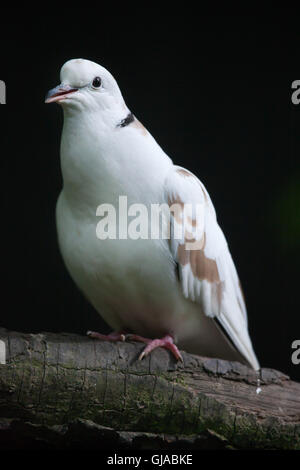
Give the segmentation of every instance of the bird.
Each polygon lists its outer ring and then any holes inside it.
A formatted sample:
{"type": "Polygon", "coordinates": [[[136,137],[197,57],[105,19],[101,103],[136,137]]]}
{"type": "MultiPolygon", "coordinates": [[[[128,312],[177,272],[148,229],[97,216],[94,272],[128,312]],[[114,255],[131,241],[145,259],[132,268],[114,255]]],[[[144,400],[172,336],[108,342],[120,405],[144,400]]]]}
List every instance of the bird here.
{"type": "Polygon", "coordinates": [[[45,103],[59,103],[63,107],[64,119],[60,150],[63,187],[56,204],[56,221],[59,247],[66,267],[76,285],[113,331],[106,335],[93,331],[86,332],[91,338],[110,341],[139,341],[146,344],[138,359],[142,359],[158,347],[166,348],[179,361],[184,361],[180,350],[202,356],[240,362],[259,372],[260,366],[253,348],[249,333],[246,307],[241,285],[226,239],[218,223],[215,210],[209,194],[203,183],[190,171],[173,163],[151,134],[128,108],[117,82],[108,70],[94,62],[82,58],[69,60],[61,67],[60,84],[47,93],[45,103]],[[162,221],[152,221],[155,234],[159,231],[159,224],[169,227],[169,236],[145,236],[141,233],[130,237],[127,231],[129,212],[113,219],[115,226],[110,234],[100,222],[99,213],[104,214],[104,207],[112,207],[120,211],[120,197],[125,198],[132,216],[136,213],[136,205],[144,207],[147,213],[138,220],[149,223],[151,207],[177,207],[168,217],[163,210],[162,221]]]}

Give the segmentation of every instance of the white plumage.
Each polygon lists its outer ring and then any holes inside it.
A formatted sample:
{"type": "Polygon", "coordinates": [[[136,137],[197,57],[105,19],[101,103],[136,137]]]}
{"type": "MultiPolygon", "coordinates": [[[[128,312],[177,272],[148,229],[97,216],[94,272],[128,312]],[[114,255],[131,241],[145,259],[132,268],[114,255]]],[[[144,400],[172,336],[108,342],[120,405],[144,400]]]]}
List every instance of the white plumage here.
{"type": "MultiPolygon", "coordinates": [[[[130,112],[112,75],[100,65],[80,58],[66,62],[61,71],[61,85],[49,93],[46,102],[59,101],[64,110],[64,125],[61,144],[61,162],[63,178],[63,189],[57,202],[57,226],[60,249],[66,265],[74,281],[108,324],[117,331],[123,330],[152,338],[160,338],[169,334],[175,338],[179,347],[196,354],[245,362],[258,371],[259,367],[248,333],[246,309],[237,274],[224,235],[217,222],[214,207],[204,186],[193,174],[183,168],[175,166],[150,134],[130,112]],[[179,211],[171,217],[171,239],[112,239],[100,240],[96,236],[96,228],[99,221],[95,211],[100,204],[107,203],[118,208],[119,196],[127,196],[128,204],[140,203],[150,210],[152,204],[177,204],[179,211]],[[184,217],[183,206],[191,203],[192,211],[189,218],[184,217]],[[179,238],[174,238],[174,230],[179,227],[183,235],[179,238]],[[195,249],[188,249],[192,242],[195,249]]],[[[124,220],[117,220],[118,229],[123,228],[124,220]]]]}

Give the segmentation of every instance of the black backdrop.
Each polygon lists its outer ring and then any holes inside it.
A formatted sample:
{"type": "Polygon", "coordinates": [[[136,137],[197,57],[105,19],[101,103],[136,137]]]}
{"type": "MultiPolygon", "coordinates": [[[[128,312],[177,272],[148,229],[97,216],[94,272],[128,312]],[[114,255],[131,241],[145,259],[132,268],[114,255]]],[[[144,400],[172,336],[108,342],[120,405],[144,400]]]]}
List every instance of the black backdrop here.
{"type": "Polygon", "coordinates": [[[28,332],[51,331],[69,331],[83,333],[88,329],[110,331],[98,315],[80,294],[65,270],[57,246],[54,214],[56,200],[62,184],[59,159],[59,146],[62,123],[62,111],[57,105],[45,106],[43,102],[46,91],[59,83],[59,69],[67,59],[81,57],[99,62],[111,71],[117,80],[129,107],[144,124],[175,162],[190,169],[204,182],[215,204],[219,222],[225,233],[246,294],[251,335],[257,355],[263,366],[278,368],[296,378],[300,379],[300,367],[291,363],[291,341],[300,338],[299,281],[299,206],[300,200],[298,155],[299,145],[300,106],[291,103],[291,83],[300,77],[299,63],[300,19],[290,16],[162,16],[113,16],[96,14],[93,5],[86,6],[81,17],[72,17],[72,9],[23,21],[21,13],[7,14],[1,28],[1,61],[0,78],[7,84],[7,104],[0,107],[1,123],[1,248],[2,286],[0,326],[28,332]]]}

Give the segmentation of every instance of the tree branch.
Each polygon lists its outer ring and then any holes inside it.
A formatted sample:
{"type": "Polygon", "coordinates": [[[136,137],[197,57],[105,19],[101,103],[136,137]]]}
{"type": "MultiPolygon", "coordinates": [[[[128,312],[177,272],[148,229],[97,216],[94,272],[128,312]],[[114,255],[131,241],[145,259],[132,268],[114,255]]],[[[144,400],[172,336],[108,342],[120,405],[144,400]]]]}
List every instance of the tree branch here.
{"type": "Polygon", "coordinates": [[[0,446],[47,448],[82,447],[125,448],[144,447],[157,449],[194,448],[249,448],[300,449],[300,384],[292,381],[280,372],[269,369],[262,369],[262,393],[256,395],[256,373],[239,363],[200,357],[183,352],[184,364],[177,363],[166,350],[158,349],[142,361],[137,360],[144,345],[140,343],[116,343],[102,342],[78,335],[45,333],[35,335],[11,332],[0,328],[0,339],[6,343],[7,365],[0,365],[0,446]]]}

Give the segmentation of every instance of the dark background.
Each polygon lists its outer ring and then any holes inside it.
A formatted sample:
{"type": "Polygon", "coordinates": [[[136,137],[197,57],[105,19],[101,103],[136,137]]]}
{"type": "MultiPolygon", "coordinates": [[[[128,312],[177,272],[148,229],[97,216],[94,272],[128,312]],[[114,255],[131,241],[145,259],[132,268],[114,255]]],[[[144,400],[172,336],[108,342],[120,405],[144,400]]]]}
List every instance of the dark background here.
{"type": "Polygon", "coordinates": [[[219,222],[225,233],[246,294],[251,338],[262,366],[277,368],[300,380],[300,367],[291,363],[291,341],[300,338],[299,280],[300,200],[299,175],[299,141],[300,107],[291,103],[291,83],[299,78],[300,17],[280,13],[272,16],[149,16],[145,13],[139,17],[97,14],[91,3],[80,17],[73,17],[71,9],[23,21],[22,13],[7,14],[0,33],[1,45],[0,78],[7,84],[7,105],[0,106],[1,126],[1,151],[2,287],[0,325],[9,329],[31,332],[47,331],[66,331],[84,333],[88,329],[109,331],[99,316],[82,296],[67,274],[58,250],[54,217],[56,200],[62,185],[59,158],[59,148],[62,119],[61,109],[57,105],[47,106],[43,104],[45,92],[59,83],[59,69],[67,59],[81,57],[99,62],[111,71],[117,80],[129,107],[155,137],[174,162],[193,171],[205,184],[216,207],[219,222]]]}

